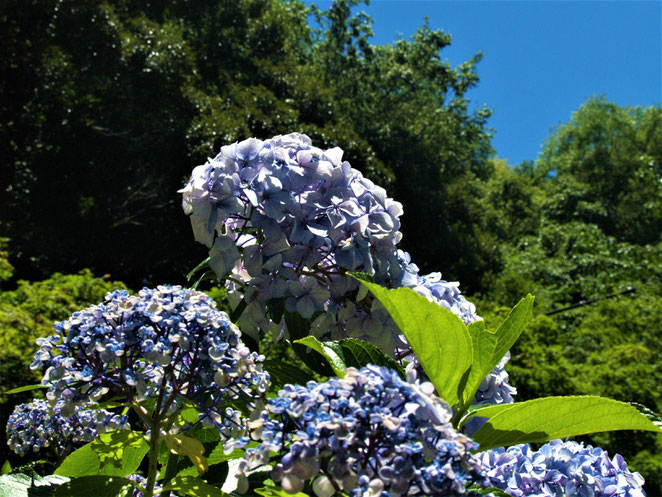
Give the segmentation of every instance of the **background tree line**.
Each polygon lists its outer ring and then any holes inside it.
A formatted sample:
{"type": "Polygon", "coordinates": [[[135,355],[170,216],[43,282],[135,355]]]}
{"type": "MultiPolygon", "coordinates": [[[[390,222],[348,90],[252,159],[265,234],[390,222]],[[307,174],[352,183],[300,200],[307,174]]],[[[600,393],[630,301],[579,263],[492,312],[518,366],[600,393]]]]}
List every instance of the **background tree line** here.
{"type": "MultiPolygon", "coordinates": [[[[357,12],[355,0],[338,0],[327,12],[307,8],[299,1],[256,0],[234,1],[179,0],[80,2],[71,0],[1,0],[0,5],[0,151],[2,158],[0,202],[4,257],[0,257],[1,390],[30,381],[28,367],[32,338],[49,334],[51,322],[101,298],[120,279],[133,289],[165,282],[184,283],[184,274],[206,256],[204,248],[195,244],[176,193],[193,169],[224,144],[252,136],[264,138],[296,130],[308,134],[318,146],[341,146],[352,165],[383,186],[405,206],[402,246],[423,271],[442,271],[446,279],[459,280],[487,320],[494,323],[527,291],[537,295],[537,318],[515,350],[509,371],[522,399],[553,394],[597,394],[641,402],[662,412],[662,362],[656,352],[662,316],[662,109],[620,107],[601,98],[591,99],[551,134],[537,160],[513,167],[494,157],[487,108],[470,111],[468,93],[478,82],[476,70],[480,55],[455,68],[441,58],[451,36],[424,24],[412,38],[384,46],[370,43],[371,19],[357,12]],[[634,292],[546,317],[546,313],[589,299],[630,289],[634,292]]],[[[662,494],[662,440],[653,436],[594,438],[612,453],[621,452],[647,479],[648,492],[662,494]]]]}

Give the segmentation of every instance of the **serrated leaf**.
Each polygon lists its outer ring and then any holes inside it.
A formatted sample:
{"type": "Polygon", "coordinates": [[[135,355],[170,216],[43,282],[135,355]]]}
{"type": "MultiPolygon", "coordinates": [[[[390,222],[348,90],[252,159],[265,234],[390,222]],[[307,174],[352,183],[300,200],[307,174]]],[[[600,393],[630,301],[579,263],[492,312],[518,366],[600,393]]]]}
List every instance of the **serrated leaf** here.
{"type": "Polygon", "coordinates": [[[117,497],[122,492],[134,486],[133,482],[125,478],[114,476],[97,475],[95,476],[87,476],[73,479],[59,486],[54,493],[54,497],[117,497]]]}
{"type": "Polygon", "coordinates": [[[282,386],[286,384],[298,384],[305,385],[308,381],[313,380],[312,375],[297,367],[282,361],[274,360],[266,360],[262,362],[263,367],[268,371],[272,379],[272,383],[282,386]]]}
{"type": "Polygon", "coordinates": [[[164,439],[168,447],[172,453],[188,457],[201,474],[207,471],[208,467],[207,459],[204,455],[204,447],[200,441],[194,438],[185,436],[178,434],[168,434],[164,439]]]}
{"type": "Polygon", "coordinates": [[[338,350],[335,345],[328,342],[321,342],[312,336],[307,336],[307,337],[296,340],[292,343],[303,345],[310,348],[320,354],[326,361],[338,378],[344,378],[346,369],[347,367],[342,356],[342,351],[338,350]]]}
{"type": "Polygon", "coordinates": [[[5,497],[51,497],[59,485],[66,483],[70,479],[53,475],[44,477],[34,474],[30,475],[24,474],[7,474],[0,476],[0,496],[5,497]]]}
{"type": "Polygon", "coordinates": [[[375,346],[365,341],[353,338],[343,339],[338,342],[343,351],[343,356],[346,366],[360,368],[370,364],[386,367],[397,372],[404,379],[405,375],[404,370],[394,359],[387,355],[375,346]]]}
{"type": "Polygon", "coordinates": [[[471,336],[473,348],[472,364],[462,396],[463,403],[460,414],[471,404],[482,381],[498,364],[522,333],[531,318],[533,311],[533,296],[529,294],[518,303],[511,311],[495,332],[487,331],[484,321],[472,322],[467,328],[471,336]]]}
{"type": "Polygon", "coordinates": [[[472,358],[472,365],[465,385],[463,389],[463,410],[470,405],[482,381],[493,369],[489,367],[496,345],[497,339],[495,334],[488,331],[485,327],[484,321],[478,321],[470,324],[467,328],[471,336],[473,349],[472,358]]]}
{"type": "Polygon", "coordinates": [[[496,347],[492,357],[492,364],[490,371],[497,365],[512,346],[517,340],[530,320],[533,314],[534,297],[529,293],[527,296],[520,300],[516,306],[511,310],[506,318],[500,325],[495,332],[497,340],[496,347]]]}
{"type": "Polygon", "coordinates": [[[36,384],[30,384],[32,385],[27,385],[9,390],[3,393],[3,395],[11,395],[33,390],[40,389],[44,389],[49,388],[48,385],[36,384]]]}
{"type": "Polygon", "coordinates": [[[226,494],[217,488],[208,484],[199,478],[192,476],[177,476],[166,485],[162,489],[161,493],[168,491],[172,491],[195,497],[222,497],[226,494]]]}
{"type": "Polygon", "coordinates": [[[439,396],[453,406],[461,399],[460,390],[467,378],[472,362],[472,339],[464,323],[452,312],[431,302],[411,289],[403,288],[390,290],[362,279],[361,275],[352,275],[375,296],[387,310],[408,341],[428,377],[435,387],[439,396]]]}
{"type": "Polygon", "coordinates": [[[511,404],[494,405],[474,410],[462,420],[462,424],[474,416],[490,418],[486,424],[481,427],[472,438],[479,444],[481,451],[493,448],[533,442],[540,443],[551,440],[598,432],[621,430],[638,430],[662,432],[662,428],[643,414],[633,405],[611,399],[594,396],[577,396],[575,397],[549,397],[511,404]]]}

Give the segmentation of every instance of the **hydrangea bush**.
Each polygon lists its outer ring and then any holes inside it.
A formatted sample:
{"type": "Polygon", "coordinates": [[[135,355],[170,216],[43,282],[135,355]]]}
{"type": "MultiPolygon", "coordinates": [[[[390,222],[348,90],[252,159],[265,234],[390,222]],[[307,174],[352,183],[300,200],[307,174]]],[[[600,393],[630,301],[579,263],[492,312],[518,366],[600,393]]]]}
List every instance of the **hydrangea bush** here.
{"type": "MultiPolygon", "coordinates": [[[[327,150],[314,147],[307,136],[294,133],[263,141],[253,138],[221,148],[220,154],[194,169],[191,179],[182,191],[184,210],[190,217],[195,239],[209,247],[209,264],[218,277],[225,277],[232,306],[246,306],[238,318],[242,331],[257,337],[260,331],[272,331],[276,337],[287,331],[286,319],[269,316],[268,310],[279,300],[287,310],[311,319],[310,330],[318,338],[335,340],[350,337],[366,340],[389,354],[406,354],[407,344],[398,328],[380,303],[365,292],[361,292],[356,281],[347,274],[351,271],[367,273],[378,283],[390,288],[410,288],[457,315],[467,324],[480,319],[473,304],[466,300],[455,283],[442,280],[440,272],[422,276],[408,254],[396,247],[402,238],[399,219],[403,212],[402,205],[387,196],[386,192],[342,159],[343,151],[337,147],[327,150]]],[[[510,386],[503,365],[499,364],[486,382],[477,401],[511,401],[515,389],[510,386]]]]}
{"type": "MultiPolygon", "coordinates": [[[[505,369],[510,349],[532,315],[533,297],[523,299],[496,330],[489,330],[455,283],[444,281],[439,272],[422,276],[408,254],[399,249],[402,206],[343,159],[340,148],[316,149],[307,136],[295,133],[266,140],[251,139],[223,147],[217,157],[196,168],[182,192],[184,211],[190,216],[195,239],[210,248],[198,283],[213,274],[227,289],[233,310],[231,319],[203,292],[166,285],[132,295],[125,291],[110,292],[104,302],[80,311],[56,325],[54,335],[40,339],[32,369],[42,369],[46,400],[18,407],[7,426],[9,445],[21,455],[51,445],[60,456],[77,444],[89,442],[67,456],[47,482],[56,497],[93,494],[103,487],[104,495],[221,497],[225,494],[258,496],[379,497],[480,495],[543,496],[577,495],[589,497],[643,495],[641,476],[629,470],[620,455],[610,460],[603,451],[571,442],[552,441],[534,453],[526,443],[613,429],[662,430],[662,419],[641,407],[598,397],[557,397],[517,403],[505,369]],[[265,332],[292,346],[297,356],[316,371],[317,382],[300,365],[266,360],[258,351],[265,332]],[[284,388],[271,387],[271,373],[284,388]]],[[[15,484],[20,475],[0,475],[0,488],[15,484]]]]}

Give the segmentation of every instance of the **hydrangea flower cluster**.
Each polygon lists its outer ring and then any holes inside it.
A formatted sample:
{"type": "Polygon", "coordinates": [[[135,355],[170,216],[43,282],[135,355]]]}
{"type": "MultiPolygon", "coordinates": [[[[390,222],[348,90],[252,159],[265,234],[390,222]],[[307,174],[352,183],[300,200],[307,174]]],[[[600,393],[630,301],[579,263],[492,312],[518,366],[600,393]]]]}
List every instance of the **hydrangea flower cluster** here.
{"type": "Polygon", "coordinates": [[[486,473],[488,484],[501,489],[514,497],[534,496],[539,497],[555,497],[563,495],[582,497],[644,497],[643,485],[644,481],[640,474],[629,470],[623,458],[617,454],[612,460],[603,449],[570,441],[554,440],[542,446],[538,451],[534,451],[527,445],[514,446],[507,449],[500,448],[484,452],[479,455],[486,473]]]}
{"type": "Polygon", "coordinates": [[[466,436],[455,431],[450,422],[451,408],[435,395],[431,383],[404,382],[395,372],[382,367],[368,366],[359,370],[348,368],[344,379],[331,378],[327,383],[310,382],[305,386],[287,385],[250,424],[253,438],[261,442],[257,448],[249,449],[239,468],[243,476],[250,470],[270,463],[272,453],[283,455],[273,468],[272,477],[289,493],[300,492],[306,480],[314,479],[313,488],[318,497],[328,497],[342,490],[351,497],[392,497],[422,495],[464,496],[467,484],[482,481],[479,460],[469,452],[478,446],[466,436]]]}
{"type": "MultiPolygon", "coordinates": [[[[335,340],[350,337],[366,340],[390,354],[409,347],[397,327],[380,303],[359,288],[357,282],[345,273],[352,271],[370,273],[378,283],[391,288],[408,287],[455,313],[467,324],[478,319],[473,305],[462,296],[456,283],[443,281],[439,272],[422,277],[407,253],[396,248],[403,235],[399,231],[402,205],[387,196],[385,191],[342,160],[343,151],[338,147],[326,150],[314,147],[309,137],[294,133],[263,141],[253,138],[221,148],[220,154],[194,169],[191,179],[182,191],[184,211],[190,216],[195,239],[209,247],[210,265],[219,277],[226,277],[231,304],[237,306],[242,300],[246,307],[238,321],[243,331],[257,339],[260,329],[278,336],[285,323],[271,323],[265,312],[273,301],[282,300],[287,310],[312,319],[311,333],[318,338],[335,340]]],[[[504,380],[504,368],[497,368],[488,384],[496,386],[486,397],[507,399],[514,391],[504,380]]]]}
{"type": "Polygon", "coordinates": [[[71,416],[77,407],[97,400],[108,393],[135,404],[150,398],[158,399],[156,415],[176,412],[182,397],[193,403],[201,410],[200,419],[206,426],[216,426],[229,436],[235,436],[239,413],[224,405],[226,401],[237,398],[258,398],[269,386],[269,375],[261,369],[261,357],[251,351],[241,342],[239,329],[231,323],[226,313],[216,310],[214,301],[203,293],[174,286],[160,286],[155,289],[143,289],[136,297],[123,290],[109,293],[105,302],[73,314],[69,320],[55,324],[56,335],[38,340],[39,348],[31,368],[48,367],[41,382],[50,387],[47,396],[52,406],[61,401],[61,414],[71,416]]]}
{"type": "Polygon", "coordinates": [[[42,400],[35,400],[29,403],[16,406],[7,423],[7,441],[11,450],[19,455],[23,456],[32,451],[36,452],[44,448],[52,448],[57,457],[62,457],[79,445],[92,441],[100,434],[110,430],[129,429],[126,416],[122,417],[102,409],[84,409],[76,408],[72,416],[68,417],[63,416],[61,412],[61,401],[52,409],[47,402],[42,400]]]}

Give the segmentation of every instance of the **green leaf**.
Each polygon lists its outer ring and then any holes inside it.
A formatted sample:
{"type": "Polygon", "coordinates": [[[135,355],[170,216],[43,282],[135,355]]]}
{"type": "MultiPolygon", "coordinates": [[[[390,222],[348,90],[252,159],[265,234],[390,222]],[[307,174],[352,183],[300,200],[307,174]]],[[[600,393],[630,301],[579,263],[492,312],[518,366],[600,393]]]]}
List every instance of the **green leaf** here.
{"type": "Polygon", "coordinates": [[[224,453],[224,443],[219,443],[211,452],[208,458],[208,464],[209,466],[236,459],[241,458],[245,454],[244,450],[238,449],[233,450],[231,453],[227,454],[224,453]]]}
{"type": "Polygon", "coordinates": [[[210,257],[207,257],[192,270],[186,275],[187,282],[190,282],[193,277],[194,277],[196,273],[206,266],[208,266],[209,260],[210,262],[210,257]]]}
{"type": "Polygon", "coordinates": [[[464,411],[468,405],[470,405],[482,381],[490,372],[492,368],[489,367],[497,342],[496,335],[486,330],[484,321],[477,321],[469,324],[467,328],[471,336],[473,349],[472,360],[472,365],[463,390],[463,405],[460,411],[464,411]]]}
{"type": "Polygon", "coordinates": [[[0,496],[5,497],[51,497],[58,486],[70,480],[69,479],[57,476],[50,476],[42,477],[34,473],[30,475],[26,474],[7,474],[0,476],[0,496]]]}
{"type": "Polygon", "coordinates": [[[164,437],[166,444],[172,453],[180,455],[187,456],[196,467],[199,473],[201,474],[207,471],[208,467],[207,459],[204,455],[205,448],[198,439],[178,434],[169,434],[164,437]]]}
{"type": "Polygon", "coordinates": [[[128,476],[136,471],[149,450],[149,446],[143,433],[135,431],[123,430],[114,430],[100,435],[96,440],[92,442],[92,448],[96,453],[99,459],[101,468],[100,474],[112,476],[128,476]]]}
{"type": "Polygon", "coordinates": [[[263,366],[269,373],[272,378],[272,383],[282,386],[286,384],[298,384],[305,385],[308,381],[313,380],[312,375],[297,367],[282,361],[274,360],[265,360],[262,364],[263,366]]]}
{"type": "Polygon", "coordinates": [[[10,473],[12,470],[11,464],[10,464],[9,460],[5,460],[0,471],[0,475],[1,473],[2,475],[10,473]]]}
{"type": "Polygon", "coordinates": [[[478,321],[470,324],[467,328],[472,338],[473,353],[471,369],[464,387],[462,397],[463,405],[462,412],[471,403],[482,381],[503,358],[522,333],[532,316],[534,297],[529,294],[518,303],[511,311],[494,333],[486,330],[484,321],[478,321]]]}
{"type": "Polygon", "coordinates": [[[36,384],[30,384],[32,385],[28,385],[16,388],[7,391],[2,395],[10,395],[38,389],[44,389],[49,388],[48,385],[36,384]]]}
{"type": "Polygon", "coordinates": [[[199,478],[191,476],[177,476],[162,488],[162,493],[166,491],[173,491],[195,497],[221,497],[225,495],[222,491],[215,487],[208,484],[199,478]]]}
{"type": "Polygon", "coordinates": [[[495,333],[497,341],[495,349],[492,356],[492,365],[489,370],[493,369],[517,340],[530,320],[533,314],[533,309],[534,297],[529,293],[511,310],[506,318],[497,329],[495,333]]]}
{"type": "Polygon", "coordinates": [[[359,368],[366,366],[368,364],[373,364],[379,366],[383,366],[398,372],[403,379],[405,376],[404,369],[392,358],[373,345],[365,341],[353,338],[339,340],[338,344],[342,347],[344,361],[347,366],[359,368]]]}
{"type": "Polygon", "coordinates": [[[284,491],[282,488],[273,486],[267,486],[254,490],[259,495],[265,497],[309,497],[308,494],[303,493],[299,492],[295,494],[290,494],[284,491]]]}
{"type": "Polygon", "coordinates": [[[302,339],[309,336],[310,328],[310,321],[297,313],[285,311],[284,314],[285,320],[290,337],[290,339],[294,341],[293,348],[295,352],[304,363],[312,370],[317,373],[327,376],[334,374],[335,372],[329,365],[322,354],[313,349],[311,350],[302,344],[295,343],[298,339],[302,339]]]}
{"type": "Polygon", "coordinates": [[[662,432],[662,428],[631,404],[595,396],[577,396],[573,397],[549,397],[511,404],[494,405],[474,410],[462,420],[462,425],[468,419],[475,416],[489,418],[488,422],[480,428],[472,438],[480,445],[480,450],[525,443],[540,442],[598,432],[618,430],[638,430],[662,432]]]}
{"type": "Polygon", "coordinates": [[[312,336],[306,336],[308,337],[296,340],[292,343],[304,345],[312,349],[322,355],[333,371],[339,378],[344,378],[345,374],[345,370],[347,367],[342,356],[342,351],[338,350],[337,345],[329,342],[321,342],[312,336]]]}
{"type": "Polygon", "coordinates": [[[467,378],[472,362],[472,338],[463,322],[452,312],[431,302],[411,289],[402,288],[390,290],[365,280],[361,275],[352,275],[362,283],[384,306],[407,339],[427,375],[441,397],[453,407],[461,398],[461,390],[467,378]]]}
{"type": "Polygon", "coordinates": [[[89,443],[71,453],[54,472],[54,475],[74,477],[78,477],[98,474],[100,470],[100,462],[98,456],[89,443]]]}
{"type": "Polygon", "coordinates": [[[79,478],[73,479],[59,486],[55,492],[53,497],[117,497],[122,492],[135,485],[132,481],[122,477],[102,475],[86,476],[79,478]]]}
{"type": "Polygon", "coordinates": [[[128,430],[115,430],[101,434],[97,439],[71,453],[55,471],[56,475],[72,477],[78,477],[94,475],[119,476],[128,476],[137,470],[148,451],[149,447],[142,433],[128,430]]]}

